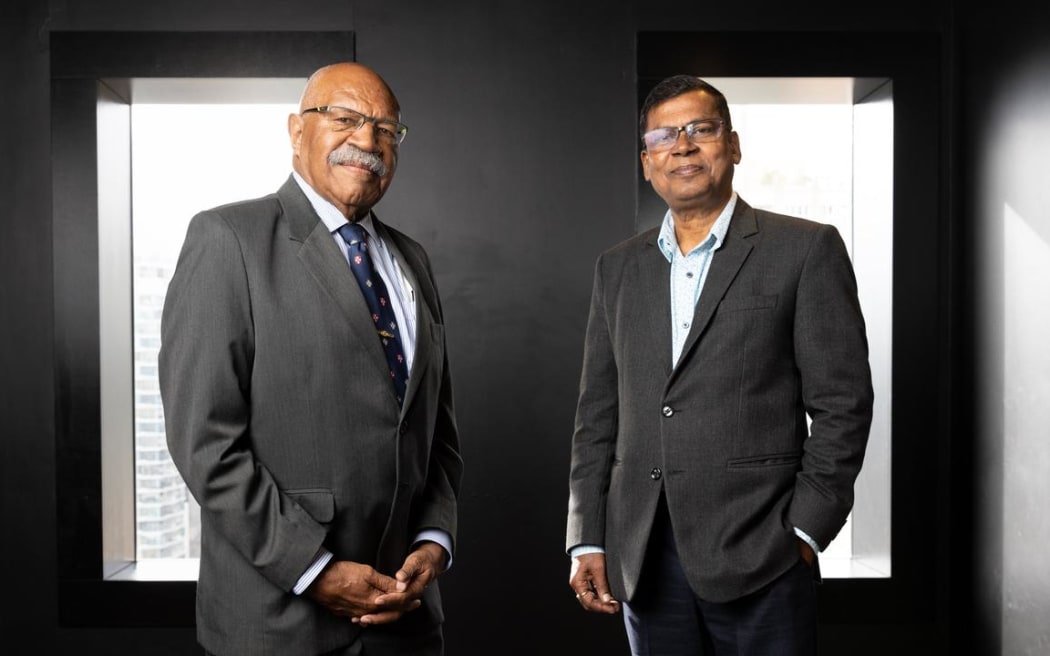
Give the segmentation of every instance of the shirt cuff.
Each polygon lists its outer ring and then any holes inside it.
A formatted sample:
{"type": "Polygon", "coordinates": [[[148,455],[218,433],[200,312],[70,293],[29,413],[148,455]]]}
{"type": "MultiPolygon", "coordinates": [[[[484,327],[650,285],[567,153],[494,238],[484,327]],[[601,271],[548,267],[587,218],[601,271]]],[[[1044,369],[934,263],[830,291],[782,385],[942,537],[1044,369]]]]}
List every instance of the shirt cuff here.
{"type": "Polygon", "coordinates": [[[807,534],[799,528],[795,527],[794,531],[796,535],[807,543],[812,549],[815,554],[819,554],[820,550],[819,545],[807,534]]]}
{"type": "Polygon", "coordinates": [[[307,570],[301,576],[292,591],[296,595],[300,595],[305,591],[333,557],[332,553],[323,547],[320,547],[313,562],[307,570]]]}
{"type": "Polygon", "coordinates": [[[576,558],[585,554],[598,553],[604,554],[605,552],[604,548],[596,545],[583,544],[572,547],[569,551],[570,558],[576,558]]]}
{"type": "Polygon", "coordinates": [[[422,531],[418,534],[413,542],[413,546],[425,541],[434,542],[443,548],[446,553],[447,558],[445,572],[452,566],[452,542],[450,534],[443,530],[437,529],[428,529],[422,531]]]}

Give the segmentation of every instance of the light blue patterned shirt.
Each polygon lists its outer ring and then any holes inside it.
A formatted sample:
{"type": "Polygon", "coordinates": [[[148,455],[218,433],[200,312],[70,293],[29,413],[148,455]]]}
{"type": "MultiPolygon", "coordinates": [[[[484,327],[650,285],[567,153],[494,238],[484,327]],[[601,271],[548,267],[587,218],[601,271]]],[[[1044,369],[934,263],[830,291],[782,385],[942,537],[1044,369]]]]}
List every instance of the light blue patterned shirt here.
{"type": "Polygon", "coordinates": [[[672,213],[668,210],[663,220],[657,242],[661,251],[671,264],[670,287],[672,334],[672,361],[676,366],[691,328],[696,306],[705,282],[713,254],[723,244],[738,197],[735,192],[712,226],[706,239],[686,254],[682,253],[676,238],[672,213]]]}

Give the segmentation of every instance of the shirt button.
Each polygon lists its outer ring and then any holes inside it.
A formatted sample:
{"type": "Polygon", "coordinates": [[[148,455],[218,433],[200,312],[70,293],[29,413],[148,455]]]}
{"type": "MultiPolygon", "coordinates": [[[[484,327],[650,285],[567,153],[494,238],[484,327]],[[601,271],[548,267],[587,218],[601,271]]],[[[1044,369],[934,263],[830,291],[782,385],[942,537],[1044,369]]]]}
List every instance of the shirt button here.
{"type": "Polygon", "coordinates": [[[659,467],[655,467],[651,470],[650,475],[651,479],[655,481],[660,479],[662,476],[662,472],[659,467]]]}
{"type": "Polygon", "coordinates": [[[674,413],[673,409],[669,406],[664,406],[662,409],[662,414],[666,417],[671,417],[674,413]]]}
{"type": "Polygon", "coordinates": [[[686,273],[686,277],[688,278],[692,278],[694,275],[692,271],[686,273]]]}
{"type": "Polygon", "coordinates": [[[690,322],[683,322],[682,327],[684,329],[688,329],[690,324],[688,323],[690,322]]]}

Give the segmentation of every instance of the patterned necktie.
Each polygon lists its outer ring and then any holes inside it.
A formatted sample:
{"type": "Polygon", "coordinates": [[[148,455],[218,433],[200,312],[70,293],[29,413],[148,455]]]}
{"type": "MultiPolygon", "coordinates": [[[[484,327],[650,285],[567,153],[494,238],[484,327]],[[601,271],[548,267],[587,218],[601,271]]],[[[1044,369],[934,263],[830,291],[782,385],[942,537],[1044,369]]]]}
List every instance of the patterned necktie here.
{"type": "Polygon", "coordinates": [[[348,246],[348,257],[351,269],[367,302],[390,368],[390,375],[394,385],[399,405],[403,402],[408,375],[406,362],[399,334],[399,329],[386,287],[380,275],[374,269],[368,249],[368,236],[366,230],[356,223],[346,223],[337,230],[348,246]]]}

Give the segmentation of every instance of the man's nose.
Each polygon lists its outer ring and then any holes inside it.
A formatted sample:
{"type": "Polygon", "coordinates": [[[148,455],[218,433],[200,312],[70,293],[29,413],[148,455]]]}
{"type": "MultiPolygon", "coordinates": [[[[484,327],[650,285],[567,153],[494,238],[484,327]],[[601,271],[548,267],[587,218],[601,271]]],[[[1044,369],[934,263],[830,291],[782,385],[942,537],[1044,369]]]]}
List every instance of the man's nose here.
{"type": "Polygon", "coordinates": [[[685,128],[679,128],[672,150],[674,152],[691,152],[697,148],[696,144],[691,141],[685,128]]]}
{"type": "Polygon", "coordinates": [[[346,141],[360,148],[369,152],[378,154],[381,149],[376,126],[374,122],[365,120],[361,126],[347,135],[346,141]]]}

